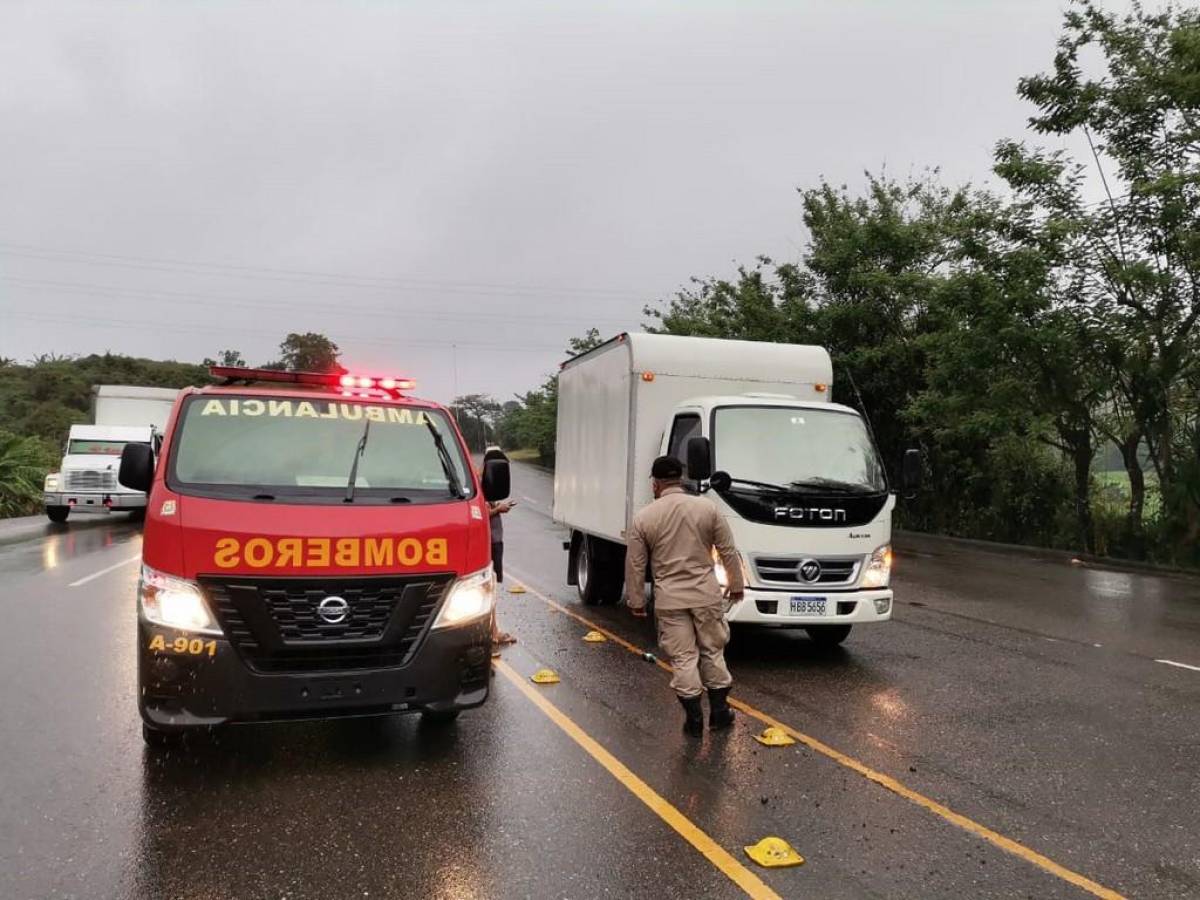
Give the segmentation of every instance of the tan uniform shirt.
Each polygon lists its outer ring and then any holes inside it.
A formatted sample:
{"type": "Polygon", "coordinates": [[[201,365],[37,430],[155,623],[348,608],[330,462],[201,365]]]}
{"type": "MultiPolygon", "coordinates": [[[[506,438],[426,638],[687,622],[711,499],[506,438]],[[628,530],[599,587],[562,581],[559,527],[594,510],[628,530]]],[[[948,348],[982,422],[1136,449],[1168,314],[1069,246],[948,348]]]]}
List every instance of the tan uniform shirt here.
{"type": "Polygon", "coordinates": [[[653,573],[656,609],[667,610],[703,607],[722,602],[722,591],[715,577],[712,549],[716,548],[728,576],[730,592],[741,592],[744,588],[741,565],[729,527],[714,505],[706,499],[686,493],[680,486],[665,489],[660,497],[635,515],[627,537],[626,578],[626,602],[632,609],[644,606],[643,584],[648,559],[653,573]]]}

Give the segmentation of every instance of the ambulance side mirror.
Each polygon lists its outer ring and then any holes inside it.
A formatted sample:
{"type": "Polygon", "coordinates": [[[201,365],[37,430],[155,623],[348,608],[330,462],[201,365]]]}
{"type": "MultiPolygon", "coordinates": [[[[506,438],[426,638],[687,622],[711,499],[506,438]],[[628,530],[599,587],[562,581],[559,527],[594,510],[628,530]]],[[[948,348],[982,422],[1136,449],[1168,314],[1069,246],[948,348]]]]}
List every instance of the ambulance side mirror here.
{"type": "Polygon", "coordinates": [[[155,464],[153,451],[148,444],[128,443],[123,447],[118,473],[118,481],[122,486],[138,491],[148,493],[153,482],[155,464]]]}
{"type": "Polygon", "coordinates": [[[503,459],[493,459],[485,462],[482,480],[482,488],[485,500],[489,502],[497,502],[508,498],[511,490],[510,477],[510,469],[508,461],[503,459]]]}
{"type": "Polygon", "coordinates": [[[686,459],[687,469],[686,476],[689,480],[699,482],[709,479],[712,473],[711,447],[709,439],[705,437],[691,437],[687,442],[686,459]]]}
{"type": "Polygon", "coordinates": [[[912,499],[920,489],[923,481],[923,464],[921,451],[917,449],[910,449],[905,451],[902,461],[901,478],[901,489],[905,498],[912,499]]]}

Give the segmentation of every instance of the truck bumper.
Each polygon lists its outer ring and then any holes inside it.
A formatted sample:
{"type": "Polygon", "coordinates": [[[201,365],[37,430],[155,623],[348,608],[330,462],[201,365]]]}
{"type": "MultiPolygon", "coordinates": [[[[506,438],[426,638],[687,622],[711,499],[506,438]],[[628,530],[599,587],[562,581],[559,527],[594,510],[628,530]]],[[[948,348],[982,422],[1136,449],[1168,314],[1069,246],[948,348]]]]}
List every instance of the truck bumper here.
{"type": "Polygon", "coordinates": [[[114,510],[127,510],[145,508],[147,501],[146,495],[141,493],[131,494],[117,492],[109,493],[44,492],[43,505],[47,507],[68,506],[75,512],[95,512],[102,513],[114,510]]]}
{"type": "Polygon", "coordinates": [[[806,590],[784,591],[747,588],[745,598],[730,610],[727,618],[731,623],[764,625],[780,627],[799,627],[822,624],[855,624],[888,621],[892,616],[893,590],[887,589],[835,592],[831,591],[806,590]],[[825,599],[825,614],[791,614],[791,598],[815,600],[825,599]]]}
{"type": "Polygon", "coordinates": [[[488,697],[490,685],[490,622],[486,619],[466,626],[429,631],[416,655],[403,667],[331,672],[297,673],[265,673],[252,670],[225,638],[181,632],[138,621],[139,710],[144,721],[155,729],[167,731],[245,721],[274,721],[371,715],[412,710],[448,711],[479,707],[488,697]],[[177,638],[184,638],[190,649],[180,654],[172,651],[177,638]],[[150,644],[160,634],[167,650],[150,650],[150,644]]]}

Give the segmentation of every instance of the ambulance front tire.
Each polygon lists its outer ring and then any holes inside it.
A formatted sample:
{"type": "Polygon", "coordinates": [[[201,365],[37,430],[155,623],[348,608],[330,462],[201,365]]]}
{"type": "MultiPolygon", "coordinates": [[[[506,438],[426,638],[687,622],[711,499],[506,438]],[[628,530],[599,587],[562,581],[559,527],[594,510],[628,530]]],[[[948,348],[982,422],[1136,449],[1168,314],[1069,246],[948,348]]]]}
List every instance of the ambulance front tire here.
{"type": "Polygon", "coordinates": [[[58,523],[62,523],[66,521],[70,512],[70,506],[47,506],[45,509],[47,516],[51,522],[58,523]]]}
{"type": "Polygon", "coordinates": [[[441,710],[426,709],[421,711],[421,718],[423,723],[433,726],[441,726],[448,725],[456,721],[461,713],[459,709],[441,710]]]}
{"type": "Polygon", "coordinates": [[[144,723],[142,723],[142,735],[144,743],[152,749],[167,749],[178,747],[183,741],[185,734],[181,731],[166,731],[154,728],[144,723]]]}
{"type": "Polygon", "coordinates": [[[819,648],[832,648],[841,644],[848,636],[852,628],[850,624],[840,625],[817,625],[807,626],[805,629],[809,637],[819,648]]]}

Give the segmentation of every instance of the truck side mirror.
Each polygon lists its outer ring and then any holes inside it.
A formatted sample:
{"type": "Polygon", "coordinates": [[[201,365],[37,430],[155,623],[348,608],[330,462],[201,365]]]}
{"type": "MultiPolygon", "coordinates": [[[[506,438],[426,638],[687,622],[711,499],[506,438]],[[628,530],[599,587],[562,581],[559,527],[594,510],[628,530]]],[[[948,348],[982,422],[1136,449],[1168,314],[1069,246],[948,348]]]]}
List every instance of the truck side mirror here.
{"type": "Polygon", "coordinates": [[[153,451],[148,444],[138,443],[127,443],[123,448],[118,471],[118,481],[122,486],[138,491],[148,493],[152,485],[155,467],[153,451]]]}
{"type": "Polygon", "coordinates": [[[693,437],[688,440],[686,453],[687,478],[697,482],[707,480],[712,474],[711,448],[709,439],[705,437],[693,437]]]}
{"type": "Polygon", "coordinates": [[[913,497],[921,487],[923,480],[923,464],[921,451],[917,449],[907,449],[904,454],[902,462],[901,481],[902,492],[907,497],[913,497]]]}
{"type": "Polygon", "coordinates": [[[489,502],[497,502],[508,498],[511,490],[510,468],[507,459],[493,459],[485,462],[482,480],[482,488],[485,500],[489,502]]]}

